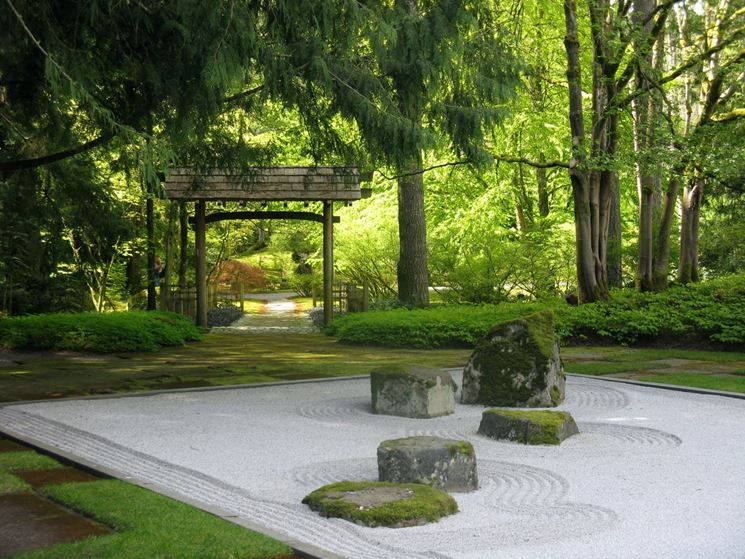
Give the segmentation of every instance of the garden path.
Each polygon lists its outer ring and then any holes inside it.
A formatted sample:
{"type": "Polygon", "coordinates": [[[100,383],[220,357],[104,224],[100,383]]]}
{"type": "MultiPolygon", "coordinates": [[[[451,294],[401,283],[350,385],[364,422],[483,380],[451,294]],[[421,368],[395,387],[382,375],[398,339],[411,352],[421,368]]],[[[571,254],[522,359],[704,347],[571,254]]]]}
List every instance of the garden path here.
{"type": "Polygon", "coordinates": [[[261,293],[249,294],[245,298],[264,301],[264,305],[260,309],[258,313],[248,313],[231,325],[226,327],[216,327],[211,330],[215,332],[220,332],[240,334],[273,333],[308,333],[317,332],[306,312],[302,311],[297,303],[289,299],[296,294],[292,292],[274,292],[270,293],[261,293]]]}

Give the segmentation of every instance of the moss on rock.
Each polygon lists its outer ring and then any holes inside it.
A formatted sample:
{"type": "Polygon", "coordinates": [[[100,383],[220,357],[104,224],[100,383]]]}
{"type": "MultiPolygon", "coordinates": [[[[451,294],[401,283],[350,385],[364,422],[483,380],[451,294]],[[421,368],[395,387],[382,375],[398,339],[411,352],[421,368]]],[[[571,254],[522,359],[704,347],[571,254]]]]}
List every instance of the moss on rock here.
{"type": "Polygon", "coordinates": [[[518,319],[497,325],[478,343],[464,371],[462,402],[495,406],[538,407],[559,405],[563,399],[564,376],[555,339],[553,314],[549,309],[518,319]]]}
{"type": "Polygon", "coordinates": [[[491,409],[483,411],[479,433],[492,438],[507,440],[533,445],[558,445],[563,440],[579,432],[576,424],[570,413],[561,411],[543,410],[514,410],[491,409]]]}
{"type": "Polygon", "coordinates": [[[370,527],[382,526],[396,528],[421,525],[436,521],[445,516],[458,512],[457,502],[445,492],[420,484],[401,484],[385,482],[369,482],[341,481],[324,486],[307,495],[302,502],[323,516],[339,518],[370,527]]]}

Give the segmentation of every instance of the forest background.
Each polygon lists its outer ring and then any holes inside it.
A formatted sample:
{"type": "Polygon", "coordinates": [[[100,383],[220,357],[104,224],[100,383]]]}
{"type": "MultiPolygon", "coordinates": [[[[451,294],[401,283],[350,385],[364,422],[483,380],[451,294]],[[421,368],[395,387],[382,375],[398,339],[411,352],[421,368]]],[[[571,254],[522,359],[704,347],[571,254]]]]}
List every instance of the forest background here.
{"type": "MultiPolygon", "coordinates": [[[[427,306],[432,286],[449,303],[491,303],[515,298],[542,299],[575,293],[581,303],[605,299],[616,286],[650,292],[742,271],[745,266],[745,153],[745,2],[741,0],[616,0],[503,2],[452,0],[210,2],[4,1],[0,9],[0,267],[0,313],[11,315],[59,311],[135,309],[154,305],[152,271],[161,257],[174,283],[192,283],[193,245],[179,251],[180,227],[190,208],[164,200],[160,176],[174,166],[246,168],[261,165],[356,165],[375,171],[371,198],[336,209],[336,272],[339,279],[369,286],[376,305],[427,306]]],[[[283,287],[306,293],[319,283],[321,232],[317,224],[263,221],[214,223],[207,231],[210,278],[237,273],[256,289],[283,287]]]]}

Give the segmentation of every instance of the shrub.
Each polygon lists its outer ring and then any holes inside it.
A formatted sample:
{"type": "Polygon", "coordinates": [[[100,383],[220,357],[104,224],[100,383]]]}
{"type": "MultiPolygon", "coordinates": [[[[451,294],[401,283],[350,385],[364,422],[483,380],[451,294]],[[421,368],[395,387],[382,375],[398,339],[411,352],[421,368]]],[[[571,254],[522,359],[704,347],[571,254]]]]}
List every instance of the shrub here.
{"type": "Polygon", "coordinates": [[[711,343],[734,348],[745,345],[745,273],[703,283],[674,287],[662,293],[639,293],[631,291],[616,291],[610,301],[570,307],[560,300],[537,302],[510,302],[480,306],[454,305],[434,306],[427,309],[398,309],[351,314],[334,321],[326,331],[346,342],[401,347],[431,348],[440,347],[472,347],[493,325],[547,308],[554,310],[557,334],[564,343],[595,342],[630,344],[657,342],[680,346],[695,343],[711,343]]]}
{"type": "Polygon", "coordinates": [[[188,341],[200,340],[201,335],[189,318],[174,313],[135,311],[103,314],[96,313],[50,314],[0,319],[0,348],[21,350],[67,350],[99,352],[103,353],[129,351],[154,351],[160,346],[180,345],[188,341]]]}
{"type": "Polygon", "coordinates": [[[243,312],[237,307],[230,305],[226,305],[210,309],[207,314],[208,327],[220,327],[229,326],[234,322],[243,316],[243,312]]]}
{"type": "Polygon", "coordinates": [[[250,264],[235,260],[226,260],[220,264],[213,280],[219,284],[226,284],[235,285],[242,284],[244,289],[265,289],[267,284],[266,275],[264,271],[250,264]]]}
{"type": "Polygon", "coordinates": [[[533,313],[546,307],[546,303],[512,303],[510,304],[471,306],[457,305],[434,306],[427,309],[412,309],[400,308],[392,310],[349,314],[333,322],[326,331],[336,336],[342,341],[354,343],[365,343],[396,347],[434,348],[439,347],[471,347],[488,332],[494,324],[533,313]]]}

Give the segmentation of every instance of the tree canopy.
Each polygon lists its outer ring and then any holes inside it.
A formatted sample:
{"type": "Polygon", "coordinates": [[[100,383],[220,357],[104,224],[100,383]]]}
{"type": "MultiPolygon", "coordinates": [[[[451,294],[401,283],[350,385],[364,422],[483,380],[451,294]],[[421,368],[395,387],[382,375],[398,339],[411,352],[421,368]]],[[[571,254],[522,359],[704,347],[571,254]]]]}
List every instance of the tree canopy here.
{"type": "MultiPolygon", "coordinates": [[[[745,68],[745,3],[741,0],[590,0],[489,2],[462,0],[319,0],[222,3],[6,0],[0,7],[4,39],[0,48],[0,281],[3,312],[20,313],[62,309],[137,306],[156,252],[173,261],[169,271],[186,283],[192,248],[174,249],[180,211],[162,199],[159,175],[175,164],[205,168],[287,164],[358,164],[377,173],[373,199],[340,209],[339,276],[373,286],[375,297],[426,306],[431,285],[451,299],[478,302],[516,296],[539,297],[577,291],[582,302],[610,296],[609,287],[625,284],[644,290],[663,290],[670,281],[688,282],[742,269],[745,260],[735,240],[741,232],[745,158],[742,151],[745,68]]],[[[312,226],[259,222],[212,225],[208,242],[212,267],[231,257],[252,261],[271,252],[281,270],[277,280],[306,291],[312,286],[321,236],[312,226]]]]}

